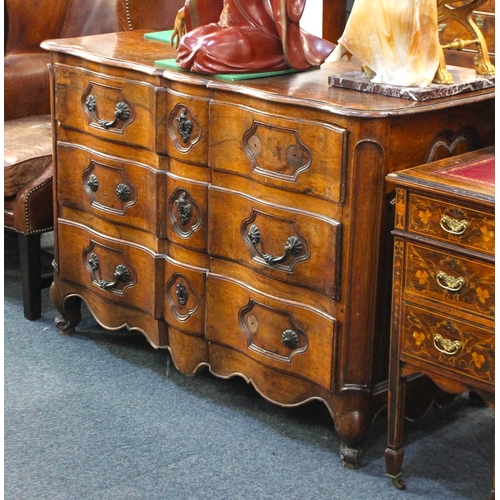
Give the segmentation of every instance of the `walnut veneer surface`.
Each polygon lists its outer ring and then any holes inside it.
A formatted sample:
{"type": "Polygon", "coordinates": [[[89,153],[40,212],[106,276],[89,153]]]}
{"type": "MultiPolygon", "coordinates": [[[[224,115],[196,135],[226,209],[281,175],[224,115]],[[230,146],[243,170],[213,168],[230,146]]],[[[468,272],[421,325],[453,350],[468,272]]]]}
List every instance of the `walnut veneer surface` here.
{"type": "Polygon", "coordinates": [[[446,392],[455,394],[469,390],[480,394],[490,406],[494,408],[495,376],[494,320],[495,292],[495,212],[494,203],[495,183],[494,148],[492,147],[391,174],[387,178],[396,185],[396,209],[394,239],[393,323],[391,340],[389,398],[389,436],[386,457],[388,474],[399,488],[406,487],[401,478],[404,411],[407,378],[416,373],[424,373],[446,392]]]}
{"type": "Polygon", "coordinates": [[[168,348],[179,371],[191,375],[204,364],[218,377],[243,376],[267,399],[282,406],[293,406],[318,398],[326,403],[341,439],[341,456],[345,465],[355,466],[375,414],[386,405],[390,315],[392,195],[384,179],[389,172],[494,143],[494,90],[487,90],[419,103],[328,87],[328,75],[359,67],[343,62],[307,72],[237,82],[156,67],[153,61],[176,56],[166,43],[145,40],[141,31],[45,42],[42,46],[51,52],[56,165],[56,234],[55,279],[50,298],[63,316],[56,320],[60,330],[72,330],[79,322],[82,299],[105,329],[127,328],[140,330],[155,348],[168,348]]]}

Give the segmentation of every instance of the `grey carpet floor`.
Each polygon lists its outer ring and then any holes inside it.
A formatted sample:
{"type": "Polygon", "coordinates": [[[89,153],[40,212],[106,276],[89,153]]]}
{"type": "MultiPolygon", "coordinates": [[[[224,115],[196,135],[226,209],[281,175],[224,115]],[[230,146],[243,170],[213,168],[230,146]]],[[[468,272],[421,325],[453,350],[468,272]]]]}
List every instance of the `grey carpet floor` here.
{"type": "Polygon", "coordinates": [[[153,350],[140,334],[126,331],[109,332],[102,329],[84,307],[84,319],[74,335],[62,336],[53,325],[56,312],[44,290],[42,319],[31,323],[23,318],[16,244],[6,243],[4,253],[4,494],[6,500],[199,500],[203,499],[222,500],[344,500],[487,499],[491,488],[494,446],[494,414],[491,409],[473,405],[465,394],[443,409],[432,409],[425,417],[406,424],[404,474],[408,490],[398,492],[385,475],[386,413],[379,415],[367,441],[361,468],[348,471],[340,465],[337,439],[327,410],[318,402],[287,410],[268,403],[241,379],[220,380],[203,370],[193,377],[184,377],[171,366],[167,352],[153,350]]]}

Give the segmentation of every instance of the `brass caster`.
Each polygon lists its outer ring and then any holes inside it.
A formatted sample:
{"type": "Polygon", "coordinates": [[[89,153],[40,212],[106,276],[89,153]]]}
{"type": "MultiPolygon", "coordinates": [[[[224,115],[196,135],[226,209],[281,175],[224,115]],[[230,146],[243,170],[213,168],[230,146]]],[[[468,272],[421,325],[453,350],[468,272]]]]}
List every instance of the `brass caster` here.
{"type": "Polygon", "coordinates": [[[400,490],[404,490],[406,489],[406,485],[403,479],[402,478],[402,474],[398,474],[397,476],[389,476],[391,479],[395,487],[400,490]]]}

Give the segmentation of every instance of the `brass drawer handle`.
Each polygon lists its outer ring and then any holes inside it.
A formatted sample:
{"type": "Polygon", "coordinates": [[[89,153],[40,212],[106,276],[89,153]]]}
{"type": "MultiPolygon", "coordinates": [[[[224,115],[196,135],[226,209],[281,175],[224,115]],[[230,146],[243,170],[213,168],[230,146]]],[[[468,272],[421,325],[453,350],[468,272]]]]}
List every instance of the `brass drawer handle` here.
{"type": "Polygon", "coordinates": [[[118,120],[126,121],[130,116],[130,108],[126,102],[120,102],[116,104],[115,109],[115,116],[114,120],[109,121],[101,119],[97,116],[97,105],[95,97],[93,95],[89,95],[85,104],[88,110],[92,115],[96,121],[103,129],[107,129],[114,126],[118,120]]]}
{"type": "Polygon", "coordinates": [[[262,253],[258,246],[261,240],[260,231],[258,227],[254,224],[249,227],[248,236],[256,251],[265,262],[271,265],[284,262],[289,255],[299,255],[302,251],[302,243],[297,237],[293,236],[287,238],[284,249],[284,254],[278,257],[262,253]]]}
{"type": "MultiPolygon", "coordinates": [[[[113,277],[114,277],[114,281],[108,281],[100,279],[94,279],[98,286],[104,290],[110,290],[114,288],[121,282],[125,282],[130,281],[131,278],[129,269],[124,265],[121,264],[116,266],[113,277]]],[[[89,257],[89,264],[91,268],[94,273],[100,268],[98,256],[94,253],[91,253],[89,257]]]]}
{"type": "Polygon", "coordinates": [[[297,347],[299,342],[299,338],[298,334],[294,331],[290,329],[286,329],[282,334],[282,338],[281,339],[283,344],[287,347],[291,349],[293,349],[297,347]]]}
{"type": "Polygon", "coordinates": [[[455,277],[448,275],[442,271],[437,272],[436,281],[440,287],[449,291],[457,292],[464,286],[466,282],[463,277],[455,277]]]}
{"type": "Polygon", "coordinates": [[[459,220],[451,218],[445,214],[440,221],[440,225],[442,229],[448,233],[455,235],[462,235],[466,230],[469,225],[469,221],[465,219],[459,220]]]}
{"type": "Polygon", "coordinates": [[[436,334],[433,340],[434,347],[440,352],[447,355],[453,355],[457,353],[462,347],[462,343],[458,340],[454,340],[446,339],[439,334],[436,334]]]}

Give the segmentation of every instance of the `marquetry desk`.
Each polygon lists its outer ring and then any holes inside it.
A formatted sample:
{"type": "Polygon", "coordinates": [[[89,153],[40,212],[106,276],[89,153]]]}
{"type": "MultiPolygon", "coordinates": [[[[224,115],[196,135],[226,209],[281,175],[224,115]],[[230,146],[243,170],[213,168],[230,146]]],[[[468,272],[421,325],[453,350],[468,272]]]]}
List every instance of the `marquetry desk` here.
{"type": "Polygon", "coordinates": [[[318,70],[250,80],[234,81],[160,68],[154,61],[176,57],[168,44],[144,39],[144,32],[137,31],[44,42],[43,47],[51,52],[55,157],[55,278],[50,297],[62,315],[55,322],[62,331],[71,331],[79,322],[82,299],[100,324],[109,329],[126,328],[140,330],[155,348],[168,348],[178,370],[191,375],[203,364],[219,377],[242,376],[270,401],[283,406],[295,406],[317,398],[326,404],[341,440],[341,454],[344,465],[356,466],[362,445],[376,413],[386,405],[390,314],[392,195],[384,179],[387,173],[494,143],[494,91],[490,89],[421,103],[329,87],[328,76],[339,71],[360,69],[353,63],[326,64],[318,70]]]}
{"type": "Polygon", "coordinates": [[[469,391],[477,392],[493,409],[495,384],[494,310],[495,304],[495,268],[494,264],[495,244],[495,161],[494,148],[490,147],[418,167],[392,173],[387,177],[396,187],[396,208],[394,238],[393,302],[389,391],[389,431],[386,455],[387,472],[398,488],[404,489],[401,471],[404,452],[402,446],[404,411],[407,377],[416,373],[425,373],[444,391],[453,394],[469,391]]]}

